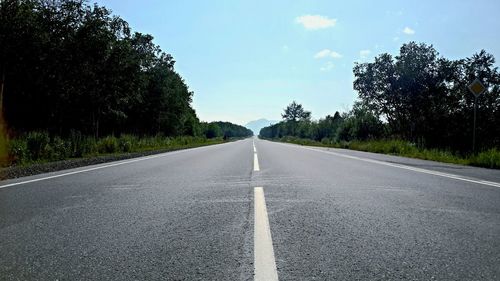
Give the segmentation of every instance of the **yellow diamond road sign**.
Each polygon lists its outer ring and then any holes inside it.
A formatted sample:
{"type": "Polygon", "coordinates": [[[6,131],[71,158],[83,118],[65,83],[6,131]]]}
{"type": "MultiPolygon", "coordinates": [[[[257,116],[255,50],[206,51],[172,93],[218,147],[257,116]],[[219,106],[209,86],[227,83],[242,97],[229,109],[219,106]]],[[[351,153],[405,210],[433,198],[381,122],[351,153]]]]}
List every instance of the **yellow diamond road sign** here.
{"type": "Polygon", "coordinates": [[[486,87],[484,85],[479,79],[475,79],[468,87],[471,92],[477,97],[486,91],[486,87]]]}

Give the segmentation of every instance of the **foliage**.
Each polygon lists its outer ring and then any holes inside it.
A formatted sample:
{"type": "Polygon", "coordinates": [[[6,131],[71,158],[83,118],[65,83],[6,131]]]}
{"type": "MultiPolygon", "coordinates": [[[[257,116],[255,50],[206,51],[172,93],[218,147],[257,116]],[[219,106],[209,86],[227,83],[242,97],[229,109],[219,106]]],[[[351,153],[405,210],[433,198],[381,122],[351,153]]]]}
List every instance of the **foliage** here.
{"type": "Polygon", "coordinates": [[[229,122],[215,121],[217,122],[202,123],[203,133],[207,138],[212,138],[221,137],[225,139],[234,138],[239,138],[252,136],[253,132],[251,130],[239,125],[233,124],[229,122]]]}
{"type": "MultiPolygon", "coordinates": [[[[308,119],[295,121],[286,119],[279,123],[266,127],[261,130],[260,135],[265,138],[280,138],[286,136],[291,136],[301,138],[308,138],[316,141],[329,140],[339,141],[362,140],[377,138],[384,135],[384,125],[374,114],[369,108],[360,103],[356,103],[352,110],[342,115],[337,111],[333,117],[329,115],[324,118],[317,121],[312,121],[308,119]]],[[[296,106],[302,107],[300,104],[296,106]]]]}
{"type": "Polygon", "coordinates": [[[294,101],[284,109],[284,113],[282,114],[282,118],[287,121],[295,121],[293,122],[300,121],[306,121],[310,119],[311,113],[311,112],[304,110],[301,104],[297,104],[296,101],[294,101]]]}
{"type": "Polygon", "coordinates": [[[282,137],[279,141],[303,145],[325,147],[343,148],[348,149],[370,152],[387,154],[441,162],[482,167],[500,169],[500,151],[496,149],[487,150],[475,155],[464,156],[444,150],[419,148],[414,144],[401,140],[377,140],[363,141],[341,142],[319,142],[309,139],[302,139],[294,137],[282,137]]]}
{"type": "Polygon", "coordinates": [[[0,2],[0,71],[5,74],[4,87],[4,104],[5,117],[10,129],[18,133],[33,131],[46,131],[51,135],[69,136],[72,130],[80,131],[84,135],[92,135],[97,138],[102,135],[129,133],[144,135],[164,134],[168,136],[187,135],[199,135],[199,121],[191,105],[192,93],[182,78],[174,69],[175,62],[172,56],[162,51],[153,41],[153,36],[132,31],[127,22],[111,13],[107,8],[90,4],[86,1],[68,0],[55,1],[43,0],[6,0],[0,2]]]}
{"type": "Polygon", "coordinates": [[[329,115],[322,119],[313,122],[308,118],[301,120],[288,112],[295,107],[303,110],[301,105],[294,102],[285,110],[282,122],[263,128],[260,132],[261,137],[271,139],[290,140],[297,143],[304,143],[306,138],[311,144],[341,147],[449,162],[470,164],[488,167],[498,167],[498,150],[500,146],[500,75],[493,56],[484,50],[465,59],[451,60],[441,57],[432,45],[410,42],[401,47],[399,55],[382,54],[376,57],[374,62],[355,64],[353,71],[355,78],[353,87],[358,93],[359,100],[355,102],[351,110],[343,113],[336,112],[333,118],[329,115]],[[467,89],[467,85],[476,78],[482,80],[487,88],[487,92],[478,98],[477,141],[480,153],[471,157],[472,128],[474,97],[467,89]],[[386,139],[398,139],[398,141],[390,141],[386,139]]]}
{"type": "Polygon", "coordinates": [[[48,133],[44,132],[30,132],[26,137],[26,147],[28,152],[32,159],[33,160],[37,160],[45,156],[49,153],[49,145],[50,139],[48,133]]]}
{"type": "Polygon", "coordinates": [[[50,138],[48,133],[44,131],[37,131],[19,136],[9,142],[9,154],[11,155],[10,164],[17,165],[25,165],[37,162],[42,162],[84,157],[121,153],[142,152],[156,150],[167,150],[191,147],[218,143],[222,142],[222,138],[207,139],[204,137],[180,136],[176,137],[168,137],[160,135],[139,138],[133,135],[123,135],[118,137],[112,136],[107,136],[98,140],[92,136],[83,136],[75,131],[69,138],[54,137],[50,138]]]}
{"type": "Polygon", "coordinates": [[[107,153],[117,153],[182,146],[208,142],[204,137],[209,134],[212,142],[218,142],[220,137],[241,137],[249,135],[247,129],[230,123],[210,124],[213,134],[208,132],[208,127],[201,123],[191,105],[193,94],[183,79],[174,69],[175,59],[154,43],[153,36],[132,31],[127,22],[118,16],[112,15],[110,10],[96,4],[91,5],[87,0],[0,0],[0,85],[3,90],[0,94],[0,118],[3,110],[6,122],[0,119],[0,163],[4,158],[1,149],[8,147],[8,160],[3,165],[55,160],[107,153]],[[8,123],[11,138],[8,143],[4,133],[8,123]]]}
{"type": "Polygon", "coordinates": [[[486,151],[484,151],[473,157],[470,160],[471,165],[479,166],[489,168],[493,168],[500,169],[500,150],[494,148],[486,151]]]}
{"type": "Polygon", "coordinates": [[[346,114],[345,115],[342,123],[339,127],[337,131],[337,140],[349,141],[352,140],[366,140],[379,138],[384,135],[384,126],[380,120],[366,107],[359,103],[356,103],[351,111],[346,114]]]}
{"type": "Polygon", "coordinates": [[[108,136],[97,141],[97,149],[98,153],[103,154],[109,153],[113,153],[117,152],[119,148],[118,141],[115,136],[108,136]]]}
{"type": "Polygon", "coordinates": [[[494,57],[483,50],[469,58],[454,61],[441,57],[432,45],[420,44],[411,42],[402,46],[399,55],[395,57],[388,54],[382,54],[376,57],[374,62],[368,63],[356,64],[353,71],[355,76],[354,89],[358,91],[360,100],[365,105],[386,120],[391,134],[409,141],[423,143],[429,147],[447,147],[464,151],[470,149],[472,136],[472,117],[474,98],[472,94],[468,92],[467,85],[477,78],[483,81],[488,86],[488,92],[478,99],[478,126],[477,130],[478,140],[482,148],[500,146],[500,74],[494,64],[494,57]]]}
{"type": "Polygon", "coordinates": [[[216,124],[214,123],[209,123],[205,132],[205,136],[208,138],[215,138],[221,136],[222,132],[220,127],[216,124]]]}

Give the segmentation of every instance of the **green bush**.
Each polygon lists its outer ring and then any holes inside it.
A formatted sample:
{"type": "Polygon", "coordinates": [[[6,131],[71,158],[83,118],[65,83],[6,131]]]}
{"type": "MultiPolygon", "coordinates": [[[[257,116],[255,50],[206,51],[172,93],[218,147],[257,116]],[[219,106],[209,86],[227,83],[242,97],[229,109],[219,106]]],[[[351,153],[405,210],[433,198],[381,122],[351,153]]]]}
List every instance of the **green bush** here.
{"type": "Polygon", "coordinates": [[[27,161],[30,157],[29,151],[28,151],[26,139],[13,139],[9,141],[9,158],[10,163],[15,164],[22,164],[27,161]]]}
{"type": "Polygon", "coordinates": [[[370,152],[395,155],[414,158],[466,165],[471,165],[492,168],[500,168],[500,151],[496,149],[492,149],[471,157],[463,157],[446,150],[432,149],[423,149],[412,143],[400,140],[383,140],[357,141],[346,142],[348,141],[335,142],[324,139],[320,142],[308,139],[302,139],[288,136],[278,139],[279,141],[293,143],[302,145],[334,147],[370,152]]]}
{"type": "Polygon", "coordinates": [[[121,152],[131,152],[133,149],[135,143],[137,143],[137,138],[131,135],[123,135],[118,139],[118,143],[119,149],[121,152]]]}
{"type": "Polygon", "coordinates": [[[397,140],[373,140],[371,141],[352,141],[347,144],[347,148],[357,150],[379,153],[399,155],[410,156],[417,154],[418,150],[414,144],[405,141],[397,140]]]}
{"type": "Polygon", "coordinates": [[[495,148],[485,151],[484,151],[475,156],[471,157],[470,162],[472,165],[490,168],[494,168],[499,169],[500,167],[500,151],[495,148]]]}
{"type": "Polygon", "coordinates": [[[222,142],[222,137],[210,139],[203,137],[182,136],[176,137],[166,137],[162,135],[139,137],[132,135],[123,135],[119,137],[110,136],[97,140],[95,138],[86,136],[77,131],[71,131],[67,138],[62,138],[58,136],[52,136],[51,138],[47,132],[33,132],[14,138],[9,142],[8,147],[9,158],[6,165],[23,165],[35,162],[52,161],[61,160],[71,158],[94,156],[101,154],[119,153],[140,152],[154,150],[175,149],[192,147],[209,144],[214,144],[222,142]]]}
{"type": "Polygon", "coordinates": [[[82,157],[84,154],[89,152],[88,146],[89,144],[85,138],[81,133],[82,132],[72,130],[70,133],[69,138],[71,157],[82,157]]]}
{"type": "Polygon", "coordinates": [[[102,154],[109,153],[114,153],[119,151],[119,144],[116,137],[112,136],[108,136],[99,140],[97,143],[97,149],[98,153],[104,153],[102,154]]]}
{"type": "Polygon", "coordinates": [[[31,159],[35,161],[48,156],[48,151],[50,148],[49,144],[50,140],[49,134],[46,132],[38,132],[34,131],[36,132],[31,132],[26,135],[26,145],[28,153],[31,159]]]}
{"type": "Polygon", "coordinates": [[[55,136],[47,147],[46,155],[46,159],[51,160],[62,160],[67,158],[71,156],[71,143],[67,141],[65,141],[59,137],[55,136]]]}

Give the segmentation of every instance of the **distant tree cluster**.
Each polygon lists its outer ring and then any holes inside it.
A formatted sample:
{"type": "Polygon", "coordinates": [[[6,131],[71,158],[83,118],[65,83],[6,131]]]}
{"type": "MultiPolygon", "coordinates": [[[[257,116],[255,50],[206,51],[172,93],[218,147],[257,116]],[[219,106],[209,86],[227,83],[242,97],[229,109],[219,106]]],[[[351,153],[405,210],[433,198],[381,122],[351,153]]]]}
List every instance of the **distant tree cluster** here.
{"type": "Polygon", "coordinates": [[[234,138],[249,137],[253,135],[253,132],[249,129],[243,126],[238,125],[228,122],[217,121],[208,123],[202,122],[201,126],[202,126],[204,134],[207,138],[211,138],[222,137],[225,139],[234,138]]]}
{"type": "Polygon", "coordinates": [[[500,73],[494,65],[495,61],[494,57],[483,50],[469,58],[454,60],[444,58],[430,45],[409,42],[401,47],[399,55],[395,56],[385,53],[376,57],[374,62],[356,64],[353,70],[355,78],[354,89],[359,93],[359,99],[350,111],[342,114],[336,112],[334,116],[328,116],[317,121],[310,121],[309,118],[289,119],[287,112],[297,106],[292,103],[283,114],[284,121],[261,130],[260,135],[267,138],[275,138],[290,136],[313,139],[319,141],[327,139],[333,141],[362,140],[384,138],[395,138],[410,141],[423,147],[442,148],[465,152],[471,149],[474,97],[466,87],[477,77],[487,86],[487,92],[478,98],[477,125],[477,139],[482,149],[500,147],[500,73]]]}
{"type": "MultiPolygon", "coordinates": [[[[201,136],[207,133],[191,105],[193,95],[183,79],[174,69],[175,59],[154,44],[152,35],[133,32],[126,21],[112,14],[110,10],[97,4],[91,5],[85,0],[0,0],[0,85],[3,89],[1,95],[5,117],[10,130],[17,134],[38,130],[48,131],[52,135],[67,135],[74,131],[97,137],[113,134],[157,135],[173,136],[184,135],[201,136]]],[[[236,130],[228,130],[232,135],[236,130]]]]}
{"type": "Polygon", "coordinates": [[[280,138],[289,136],[310,139],[317,141],[323,141],[334,142],[356,140],[366,140],[380,137],[384,131],[384,126],[382,122],[360,103],[356,103],[351,111],[341,114],[337,111],[333,116],[329,115],[316,121],[310,121],[310,112],[303,110],[302,105],[292,102],[284,111],[282,122],[266,127],[261,130],[259,135],[264,138],[280,138]],[[294,108],[298,108],[307,113],[302,117],[294,120],[285,118],[286,113],[294,108]]]}

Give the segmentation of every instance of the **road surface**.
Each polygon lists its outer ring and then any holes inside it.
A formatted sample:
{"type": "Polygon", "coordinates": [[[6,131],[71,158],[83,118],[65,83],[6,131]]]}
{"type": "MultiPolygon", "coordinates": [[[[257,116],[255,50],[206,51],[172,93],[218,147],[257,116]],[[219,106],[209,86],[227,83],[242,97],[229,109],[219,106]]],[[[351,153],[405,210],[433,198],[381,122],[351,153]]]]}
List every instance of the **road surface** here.
{"type": "Polygon", "coordinates": [[[500,171],[443,164],[428,161],[342,150],[305,147],[253,139],[186,150],[0,182],[0,280],[343,280],[500,280],[500,171]]]}

